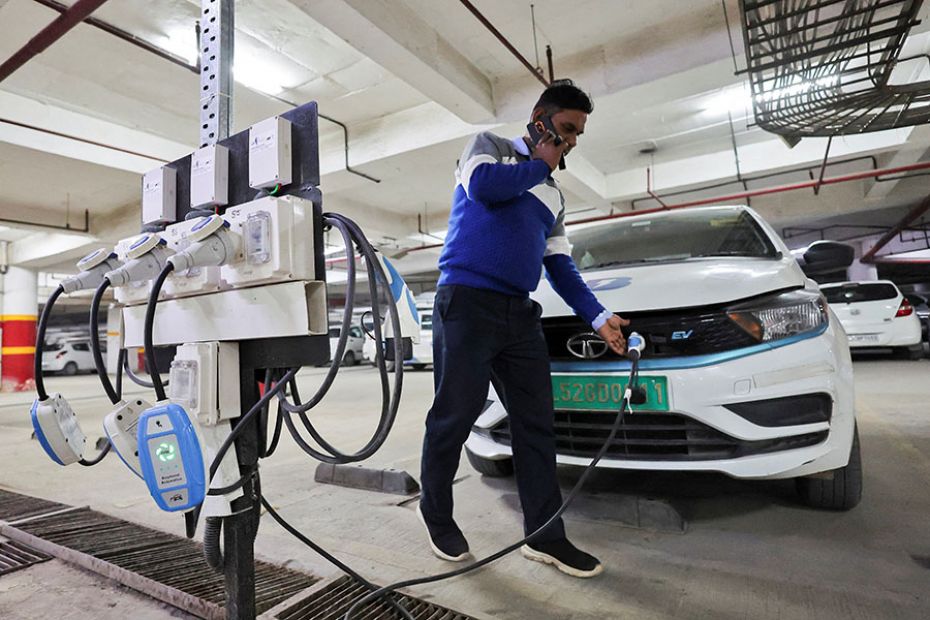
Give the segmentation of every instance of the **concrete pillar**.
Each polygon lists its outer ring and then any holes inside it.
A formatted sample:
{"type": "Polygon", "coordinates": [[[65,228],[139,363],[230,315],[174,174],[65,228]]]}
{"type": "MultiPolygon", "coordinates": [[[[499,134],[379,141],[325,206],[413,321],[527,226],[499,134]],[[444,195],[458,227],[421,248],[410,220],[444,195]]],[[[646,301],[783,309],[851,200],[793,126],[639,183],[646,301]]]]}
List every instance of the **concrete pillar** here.
{"type": "Polygon", "coordinates": [[[2,362],[0,369],[0,391],[25,391],[34,389],[34,371],[36,325],[38,317],[37,286],[38,288],[37,274],[30,270],[9,265],[7,272],[3,276],[3,303],[0,318],[2,322],[2,344],[0,344],[0,355],[2,362]]]}

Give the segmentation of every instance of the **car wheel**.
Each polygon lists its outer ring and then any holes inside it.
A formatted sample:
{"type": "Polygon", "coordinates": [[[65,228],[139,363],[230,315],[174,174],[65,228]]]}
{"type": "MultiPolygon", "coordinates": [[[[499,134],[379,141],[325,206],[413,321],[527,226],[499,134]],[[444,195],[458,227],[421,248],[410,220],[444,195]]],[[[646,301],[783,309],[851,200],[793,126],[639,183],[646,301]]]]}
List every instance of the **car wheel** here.
{"type": "Polygon", "coordinates": [[[465,450],[468,460],[472,467],[482,475],[490,477],[507,477],[513,475],[513,463],[512,458],[496,459],[488,459],[472,453],[466,446],[465,450]]]}
{"type": "Polygon", "coordinates": [[[414,370],[420,371],[424,370],[426,368],[426,364],[413,364],[412,366],[414,370]]]}
{"type": "Polygon", "coordinates": [[[344,354],[342,365],[347,366],[352,366],[356,365],[357,361],[355,355],[353,351],[349,351],[344,354]]]}
{"type": "Polygon", "coordinates": [[[64,367],[62,372],[66,375],[71,376],[76,375],[78,371],[78,365],[74,362],[68,362],[64,367]]]}
{"type": "Polygon", "coordinates": [[[796,479],[796,490],[802,501],[809,506],[821,509],[843,511],[850,510],[860,503],[862,492],[862,469],[858,431],[856,427],[854,434],[848,465],[832,471],[832,478],[808,477],[796,479]]]}

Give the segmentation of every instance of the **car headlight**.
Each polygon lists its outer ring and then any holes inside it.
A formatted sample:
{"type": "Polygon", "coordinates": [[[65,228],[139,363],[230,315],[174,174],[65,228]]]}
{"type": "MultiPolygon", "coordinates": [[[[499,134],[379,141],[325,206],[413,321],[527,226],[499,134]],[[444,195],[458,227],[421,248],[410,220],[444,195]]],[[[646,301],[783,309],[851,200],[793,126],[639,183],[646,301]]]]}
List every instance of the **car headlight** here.
{"type": "Polygon", "coordinates": [[[815,331],[823,327],[828,321],[827,303],[821,294],[804,290],[798,290],[780,294],[731,307],[727,311],[729,318],[759,342],[767,342],[815,331]]]}

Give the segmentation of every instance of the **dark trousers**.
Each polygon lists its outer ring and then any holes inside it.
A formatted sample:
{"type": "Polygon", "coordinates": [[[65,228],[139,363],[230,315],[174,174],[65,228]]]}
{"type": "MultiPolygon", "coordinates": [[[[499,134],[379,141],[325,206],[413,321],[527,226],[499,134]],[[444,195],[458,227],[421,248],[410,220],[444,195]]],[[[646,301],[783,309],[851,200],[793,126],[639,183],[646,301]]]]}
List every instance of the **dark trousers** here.
{"type": "MultiPolygon", "coordinates": [[[[558,510],[562,500],[556,476],[554,421],[549,359],[540,321],[541,307],[528,298],[510,296],[490,291],[455,285],[438,287],[433,313],[433,337],[435,398],[427,417],[421,465],[421,510],[430,524],[438,528],[454,526],[452,486],[463,446],[472,426],[483,409],[492,377],[509,414],[516,479],[524,516],[524,527],[527,535],[539,528],[558,510]]],[[[549,541],[565,537],[564,526],[560,518],[537,541],[549,541]]]]}

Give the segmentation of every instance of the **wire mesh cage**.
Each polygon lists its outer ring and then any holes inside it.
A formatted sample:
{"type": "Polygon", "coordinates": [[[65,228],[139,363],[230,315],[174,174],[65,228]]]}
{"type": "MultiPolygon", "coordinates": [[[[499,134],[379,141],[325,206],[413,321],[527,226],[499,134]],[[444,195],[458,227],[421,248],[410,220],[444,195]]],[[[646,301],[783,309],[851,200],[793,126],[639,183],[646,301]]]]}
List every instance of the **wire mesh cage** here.
{"type": "Polygon", "coordinates": [[[741,21],[756,123],[765,130],[788,137],[845,135],[920,124],[930,120],[930,54],[905,58],[900,56],[908,33],[915,24],[923,0],[740,0],[741,21]]]}

